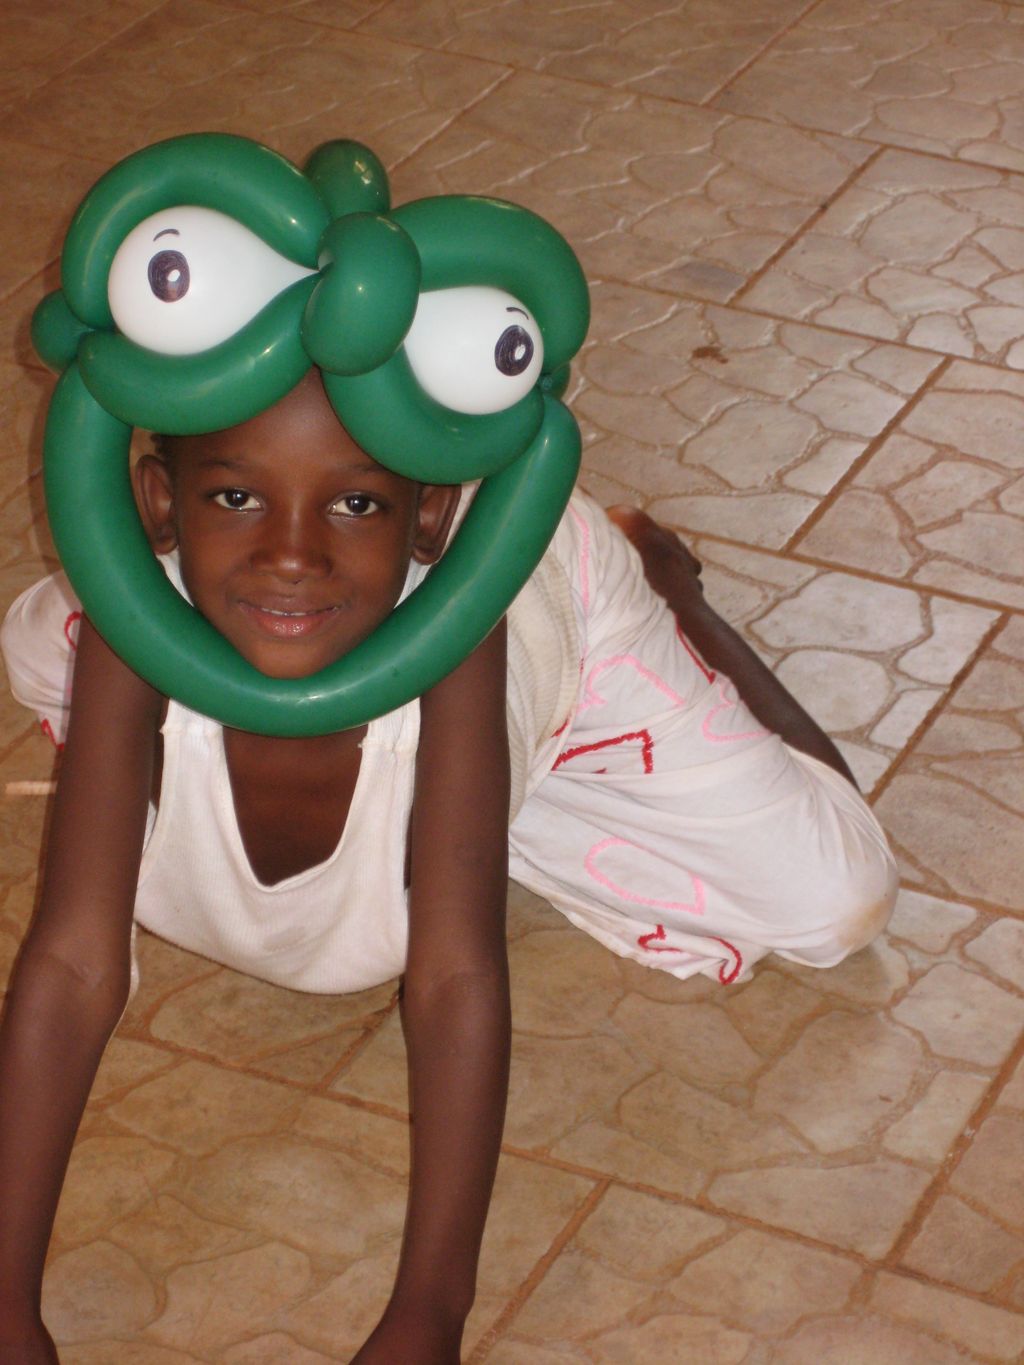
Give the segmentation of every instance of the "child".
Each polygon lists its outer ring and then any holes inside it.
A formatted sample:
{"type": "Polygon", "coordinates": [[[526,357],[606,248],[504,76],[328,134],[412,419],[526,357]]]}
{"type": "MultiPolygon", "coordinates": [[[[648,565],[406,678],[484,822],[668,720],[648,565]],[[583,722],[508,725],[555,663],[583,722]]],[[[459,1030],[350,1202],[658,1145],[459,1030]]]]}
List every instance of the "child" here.
{"type": "MultiPolygon", "coordinates": [[[[271,981],[310,991],[358,990],[404,971],[402,1006],[410,1060],[413,1160],[406,1230],[393,1294],[357,1363],[457,1363],[502,1131],[509,1053],[509,998],[503,928],[507,870],[616,952],[681,977],[700,971],[732,983],[768,952],[826,967],[865,944],[884,926],[895,895],[895,870],[881,833],[832,744],[703,599],[697,564],[675,538],[635,511],[606,515],[577,494],[539,568],[501,625],[447,678],[399,711],[358,728],[313,739],[276,739],[222,727],[155,693],[81,621],[66,742],[39,907],[13,980],[0,1048],[0,1356],[11,1365],[58,1360],[38,1312],[43,1259],[67,1160],[97,1063],[128,999],[133,917],[174,942],[271,981]]],[[[153,547],[205,617],[260,671],[276,678],[306,677],[339,658],[372,631],[443,550],[458,512],[459,487],[417,484],[377,466],[341,427],[314,370],[282,401],[241,425],[207,435],[169,439],[136,467],[136,494],[153,547]]],[[[14,604],[3,636],[14,691],[58,727],[70,652],[63,626],[75,603],[59,580],[46,580],[14,604]]]]}

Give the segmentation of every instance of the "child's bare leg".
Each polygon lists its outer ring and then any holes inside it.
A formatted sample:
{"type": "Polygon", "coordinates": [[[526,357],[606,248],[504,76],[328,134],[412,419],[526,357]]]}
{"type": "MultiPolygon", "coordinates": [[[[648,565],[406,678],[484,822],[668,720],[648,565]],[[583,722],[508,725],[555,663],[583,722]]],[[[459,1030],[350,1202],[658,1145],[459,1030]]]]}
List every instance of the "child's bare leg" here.
{"type": "Polygon", "coordinates": [[[741,637],[705,601],[699,576],[701,566],[673,532],[659,525],[636,507],[621,506],[608,509],[609,518],[621,529],[639,553],[648,582],[655,591],[665,599],[683,631],[710,667],[727,675],[757,720],[782,738],[788,745],[821,761],[855,784],[852,774],[836,747],[741,637]]]}

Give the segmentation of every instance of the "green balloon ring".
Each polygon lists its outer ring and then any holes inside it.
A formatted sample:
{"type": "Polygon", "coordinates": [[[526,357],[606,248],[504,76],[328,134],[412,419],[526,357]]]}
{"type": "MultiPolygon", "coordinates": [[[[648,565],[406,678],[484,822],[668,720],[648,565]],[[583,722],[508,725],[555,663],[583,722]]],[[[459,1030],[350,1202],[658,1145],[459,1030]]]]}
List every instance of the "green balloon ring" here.
{"type": "Polygon", "coordinates": [[[419,696],[452,671],[492,631],[539,561],[567,504],[579,467],[580,437],[572,414],[557,400],[587,325],[587,286],[566,242],[535,214],[497,201],[454,196],[418,202],[390,215],[386,175],[373,153],[353,142],[330,143],[313,154],[305,172],[249,140],[207,133],[160,143],[120,162],[86,197],[69,231],[62,267],[65,290],[42,301],[32,325],[39,354],[63,373],[50,405],[44,447],[46,499],[55,545],[84,610],[114,651],[159,691],[227,726],[276,736],[310,736],[358,726],[419,696]],[[375,460],[396,472],[433,483],[483,479],[459,532],[426,579],[369,637],[337,662],[309,678],[272,679],[258,672],[173,588],[153,554],[136,511],[129,471],[129,447],[134,424],[177,435],[212,431],[246,420],[283,397],[316,364],[339,420],[375,460]],[[274,250],[312,273],[286,288],[225,341],[192,354],[166,355],[138,344],[116,326],[106,302],[105,281],[126,234],[153,214],[192,204],[230,216],[274,250]],[[484,284],[511,293],[532,312],[543,341],[543,372],[526,395],[496,412],[469,414],[440,405],[420,388],[401,343],[416,310],[417,290],[484,284]]]}

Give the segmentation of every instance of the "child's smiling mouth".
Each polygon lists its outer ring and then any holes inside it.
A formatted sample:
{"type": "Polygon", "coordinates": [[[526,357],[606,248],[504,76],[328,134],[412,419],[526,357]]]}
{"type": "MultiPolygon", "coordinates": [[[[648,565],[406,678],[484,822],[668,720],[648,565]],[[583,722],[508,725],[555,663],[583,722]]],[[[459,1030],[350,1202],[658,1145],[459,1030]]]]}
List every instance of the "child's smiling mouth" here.
{"type": "Polygon", "coordinates": [[[238,605],[248,619],[262,632],[279,639],[292,639],[305,637],[318,631],[334,620],[341,608],[334,605],[323,607],[303,607],[297,606],[277,607],[241,600],[238,605]]]}

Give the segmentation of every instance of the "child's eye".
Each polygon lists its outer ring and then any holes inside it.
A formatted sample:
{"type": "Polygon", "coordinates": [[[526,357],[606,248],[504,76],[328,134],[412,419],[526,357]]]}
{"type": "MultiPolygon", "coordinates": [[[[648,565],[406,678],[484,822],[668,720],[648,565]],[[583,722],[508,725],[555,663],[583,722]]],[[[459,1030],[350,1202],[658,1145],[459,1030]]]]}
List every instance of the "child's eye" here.
{"type": "Polygon", "coordinates": [[[365,516],[377,508],[378,504],[369,495],[357,493],[346,495],[341,498],[334,504],[332,511],[344,516],[357,518],[365,516]]]}
{"type": "Polygon", "coordinates": [[[223,489],[214,495],[213,501],[217,504],[230,510],[255,510],[258,504],[254,496],[246,490],[238,488],[223,489]]]}

